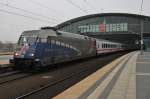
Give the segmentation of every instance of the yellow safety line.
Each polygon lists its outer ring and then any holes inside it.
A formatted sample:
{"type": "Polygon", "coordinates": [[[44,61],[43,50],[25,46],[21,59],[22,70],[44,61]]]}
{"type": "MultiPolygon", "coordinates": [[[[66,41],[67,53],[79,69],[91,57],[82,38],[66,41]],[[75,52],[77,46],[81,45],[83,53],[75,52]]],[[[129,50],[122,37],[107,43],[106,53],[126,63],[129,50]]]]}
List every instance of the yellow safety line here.
{"type": "Polygon", "coordinates": [[[88,90],[88,88],[92,86],[98,79],[100,79],[113,68],[124,58],[130,54],[131,53],[127,54],[121,57],[116,59],[102,68],[98,70],[94,73],[84,79],[78,83],[69,88],[63,92],[52,98],[53,99],[76,99],[81,95],[87,90],[88,90]]]}

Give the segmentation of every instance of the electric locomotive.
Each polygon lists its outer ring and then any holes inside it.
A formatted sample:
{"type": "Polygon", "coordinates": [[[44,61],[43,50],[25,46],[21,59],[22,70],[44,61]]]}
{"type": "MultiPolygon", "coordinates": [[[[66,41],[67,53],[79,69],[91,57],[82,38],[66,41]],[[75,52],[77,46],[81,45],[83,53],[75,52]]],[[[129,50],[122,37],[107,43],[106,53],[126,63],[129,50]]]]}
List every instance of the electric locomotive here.
{"type": "Polygon", "coordinates": [[[14,58],[9,61],[15,65],[15,67],[24,68],[32,68],[30,67],[39,68],[44,67],[52,64],[56,64],[61,62],[65,62],[69,61],[83,58],[88,57],[95,56],[96,54],[96,43],[95,39],[85,36],[77,34],[64,32],[63,31],[59,31],[56,29],[52,27],[48,27],[50,28],[43,28],[39,30],[24,31],[21,35],[17,44],[15,53],[14,54],[14,58]]]}
{"type": "Polygon", "coordinates": [[[105,40],[93,38],[86,36],[78,34],[65,32],[57,30],[56,28],[50,27],[45,27],[38,30],[24,31],[21,35],[19,39],[17,44],[13,59],[9,61],[14,64],[14,66],[20,69],[21,68],[39,68],[52,65],[53,64],[61,63],[62,62],[66,62],[79,59],[90,57],[98,55],[110,53],[120,51],[126,50],[126,47],[125,49],[124,44],[117,43],[105,40]]]}

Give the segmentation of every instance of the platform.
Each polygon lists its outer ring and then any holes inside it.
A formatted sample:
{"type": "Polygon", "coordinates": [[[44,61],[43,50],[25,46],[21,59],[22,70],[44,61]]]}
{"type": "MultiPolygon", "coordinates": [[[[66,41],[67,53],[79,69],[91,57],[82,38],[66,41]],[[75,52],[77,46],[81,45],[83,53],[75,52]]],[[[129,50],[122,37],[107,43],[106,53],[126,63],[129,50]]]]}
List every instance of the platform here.
{"type": "Polygon", "coordinates": [[[150,99],[150,56],[150,52],[143,52],[142,56],[139,51],[135,51],[137,52],[132,52],[121,57],[115,60],[109,64],[98,70],[94,73],[89,76],[73,86],[69,88],[63,92],[52,98],[55,99],[150,99]]]}
{"type": "Polygon", "coordinates": [[[9,59],[10,59],[14,56],[12,55],[0,55],[0,67],[4,67],[9,65],[9,59]]]}

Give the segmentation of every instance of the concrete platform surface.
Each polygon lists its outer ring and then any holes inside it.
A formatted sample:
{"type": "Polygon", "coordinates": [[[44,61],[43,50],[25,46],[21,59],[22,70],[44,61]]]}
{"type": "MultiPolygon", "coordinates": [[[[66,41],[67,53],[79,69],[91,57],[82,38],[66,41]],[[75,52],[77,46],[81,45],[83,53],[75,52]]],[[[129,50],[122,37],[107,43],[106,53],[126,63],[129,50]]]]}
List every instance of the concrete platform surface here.
{"type": "Polygon", "coordinates": [[[10,59],[14,56],[12,55],[0,55],[0,67],[3,67],[8,66],[9,62],[9,58],[10,59]]]}
{"type": "Polygon", "coordinates": [[[138,56],[138,59],[136,65],[137,65],[136,68],[136,93],[137,91],[136,95],[137,99],[150,99],[150,52],[144,52],[143,54],[138,56]]]}
{"type": "Polygon", "coordinates": [[[142,56],[139,51],[135,51],[127,54],[115,60],[89,76],[73,86],[69,88],[63,92],[52,98],[55,99],[150,99],[150,52],[143,52],[142,56]]]}

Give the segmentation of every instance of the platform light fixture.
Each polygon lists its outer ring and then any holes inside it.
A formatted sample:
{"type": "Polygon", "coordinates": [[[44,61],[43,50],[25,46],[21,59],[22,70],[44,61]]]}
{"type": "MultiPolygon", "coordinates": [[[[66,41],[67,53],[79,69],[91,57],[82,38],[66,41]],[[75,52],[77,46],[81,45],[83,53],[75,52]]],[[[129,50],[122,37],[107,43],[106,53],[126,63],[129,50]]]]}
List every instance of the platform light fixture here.
{"type": "MultiPolygon", "coordinates": [[[[144,45],[143,40],[143,19],[141,17],[141,56],[143,53],[143,43],[144,45]]],[[[143,6],[143,0],[142,0],[141,5],[140,13],[142,16],[143,6]]]]}

